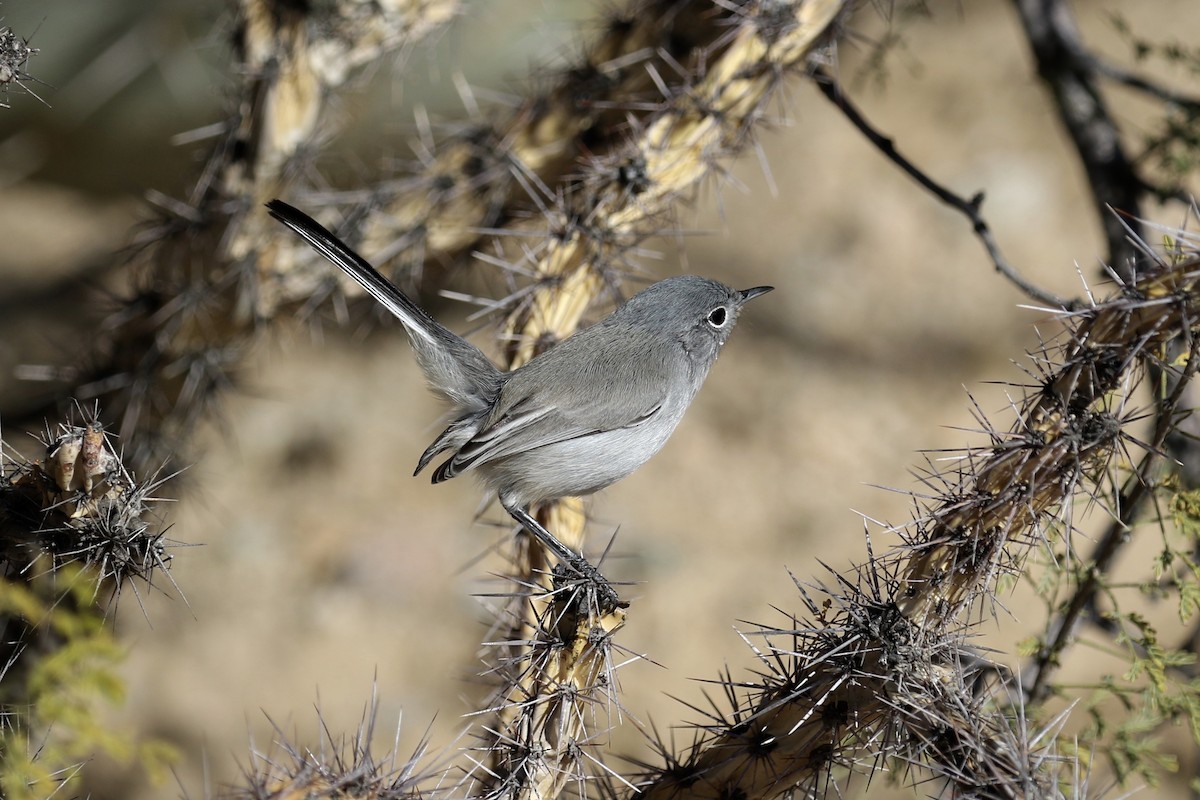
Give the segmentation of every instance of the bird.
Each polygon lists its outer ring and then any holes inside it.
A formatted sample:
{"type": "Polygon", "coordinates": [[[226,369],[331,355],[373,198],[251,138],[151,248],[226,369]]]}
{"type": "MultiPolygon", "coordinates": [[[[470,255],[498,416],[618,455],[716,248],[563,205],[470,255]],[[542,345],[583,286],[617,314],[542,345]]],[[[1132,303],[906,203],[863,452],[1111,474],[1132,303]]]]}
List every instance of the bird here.
{"type": "Polygon", "coordinates": [[[511,371],[501,369],[473,344],[444,327],[339,238],[300,210],[276,198],[267,204],[268,211],[356,282],[401,322],[430,388],[452,406],[449,424],[420,455],[413,475],[420,474],[435,458],[445,456],[431,474],[435,484],[470,472],[496,493],[505,511],[575,572],[608,588],[602,594],[611,604],[616,594],[593,566],[546,529],[530,514],[531,505],[565,497],[590,495],[631,474],[662,448],[690,405],[748,301],[774,289],[766,285],[739,291],[715,280],[687,275],[664,278],[635,294],[603,320],[581,330],[511,371]]]}

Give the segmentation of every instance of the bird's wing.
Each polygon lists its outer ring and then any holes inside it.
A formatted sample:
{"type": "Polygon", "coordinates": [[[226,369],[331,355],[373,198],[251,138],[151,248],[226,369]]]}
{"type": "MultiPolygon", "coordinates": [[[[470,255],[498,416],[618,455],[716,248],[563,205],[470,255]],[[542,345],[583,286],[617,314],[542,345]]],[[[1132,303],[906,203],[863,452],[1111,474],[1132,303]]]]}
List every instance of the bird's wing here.
{"type": "Polygon", "coordinates": [[[564,413],[560,408],[544,407],[514,413],[500,418],[494,425],[482,430],[460,448],[451,459],[446,462],[436,471],[433,482],[440,482],[472,469],[482,464],[542,447],[621,428],[636,427],[654,418],[663,407],[660,401],[644,412],[616,426],[600,426],[564,413]]]}
{"type": "Polygon", "coordinates": [[[487,462],[593,434],[643,425],[662,411],[670,384],[665,363],[630,356],[640,348],[636,341],[606,341],[598,349],[571,338],[512,375],[502,389],[497,406],[489,420],[433,476],[437,483],[487,462]]]}

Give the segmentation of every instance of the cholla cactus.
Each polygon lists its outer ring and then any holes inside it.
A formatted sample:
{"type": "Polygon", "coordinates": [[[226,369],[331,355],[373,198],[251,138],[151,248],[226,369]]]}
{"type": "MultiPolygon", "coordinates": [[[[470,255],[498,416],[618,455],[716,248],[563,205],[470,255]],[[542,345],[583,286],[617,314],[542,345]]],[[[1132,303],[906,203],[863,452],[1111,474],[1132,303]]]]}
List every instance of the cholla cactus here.
{"type": "Polygon", "coordinates": [[[0,25],[0,108],[10,108],[9,95],[15,93],[25,93],[45,102],[29,85],[37,80],[27,70],[31,58],[39,53],[39,49],[31,46],[29,40],[21,37],[8,26],[0,25]]]}
{"type": "Polygon", "coordinates": [[[5,768],[0,774],[0,787],[8,798],[47,797],[78,777],[78,763],[99,751],[125,758],[136,752],[147,766],[158,764],[169,753],[155,742],[133,746],[124,734],[101,727],[95,706],[98,699],[119,700],[124,689],[115,671],[121,652],[106,625],[109,597],[117,598],[126,587],[140,593],[138,583],[151,587],[167,579],[171,560],[162,522],[152,510],[160,478],[140,482],[126,469],[94,413],[81,423],[67,422],[45,435],[45,457],[31,462],[12,457],[0,464],[0,626],[5,631],[0,659],[0,711],[6,720],[3,742],[5,768]]]}
{"type": "Polygon", "coordinates": [[[66,422],[44,435],[45,457],[36,461],[10,460],[0,478],[0,537],[7,578],[28,577],[41,557],[50,557],[52,569],[75,562],[96,571],[97,580],[118,590],[134,578],[147,582],[168,568],[171,559],[160,525],[151,508],[162,481],[157,477],[138,483],[123,463],[94,413],[83,423],[66,422]]]}
{"type": "MultiPolygon", "coordinates": [[[[506,322],[508,368],[522,366],[540,350],[571,334],[601,291],[618,285],[631,250],[671,219],[675,208],[727,157],[748,145],[750,129],[787,73],[802,70],[820,52],[844,6],[831,0],[778,6],[752,5],[731,12],[725,22],[729,31],[695,62],[705,66],[676,88],[625,145],[591,164],[579,190],[561,196],[543,211],[549,229],[540,232],[542,244],[508,267],[535,276],[534,290],[517,298],[506,322]]],[[[474,772],[489,796],[538,798],[558,795],[568,780],[586,781],[589,761],[601,762],[594,743],[607,734],[608,722],[602,710],[613,705],[612,636],[625,620],[621,609],[605,614],[583,593],[568,598],[558,591],[548,601],[519,597],[521,606],[500,617],[509,620],[495,671],[505,680],[493,705],[497,718],[487,736],[488,768],[474,772]]],[[[555,534],[574,547],[582,542],[585,518],[577,500],[543,510],[555,534]]],[[[536,586],[545,571],[535,548],[525,548],[516,566],[518,586],[536,586]]]]}
{"type": "Polygon", "coordinates": [[[1031,383],[1015,388],[1014,420],[1002,430],[980,418],[990,441],[957,457],[948,471],[931,467],[912,522],[869,535],[868,547],[890,539],[891,547],[825,585],[797,581],[803,608],[784,625],[747,634],[761,660],[759,671],[743,678],[727,672],[718,678],[729,710],[713,709],[681,751],[664,739],[654,742],[662,762],[642,764],[634,775],[604,764],[604,707],[619,706],[610,653],[618,623],[579,614],[587,608],[566,591],[520,598],[536,613],[511,626],[513,639],[497,645],[496,672],[511,679],[493,703],[499,722],[482,723],[483,754],[473,755],[464,778],[446,788],[452,772],[407,770],[402,796],[520,796],[557,793],[572,779],[589,795],[674,798],[771,797],[786,793],[818,798],[840,790],[849,773],[890,763],[910,772],[914,783],[936,778],[958,797],[1087,797],[1090,756],[1059,736],[1062,714],[1040,722],[1025,713],[1029,690],[971,650],[972,634],[989,613],[1005,577],[1024,570],[1036,548],[1071,549],[1079,507],[1123,509],[1131,487],[1120,472],[1136,466],[1134,484],[1143,484],[1167,437],[1184,416],[1178,404],[1196,369],[1194,334],[1200,308],[1200,246],[1179,231],[1169,251],[1142,259],[1132,283],[1117,283],[1111,297],[1058,313],[1064,331],[1031,357],[1031,383]],[[1142,415],[1128,410],[1149,369],[1169,376],[1155,389],[1156,423],[1149,440],[1134,434],[1142,415]],[[1168,344],[1183,340],[1188,356],[1165,361],[1168,344]]]}
{"type": "MultiPolygon", "coordinates": [[[[752,632],[760,671],[717,678],[729,706],[703,719],[684,748],[656,739],[660,761],[625,769],[607,752],[611,712],[622,708],[617,676],[620,631],[631,609],[600,607],[585,588],[555,578],[554,565],[534,543],[518,537],[510,555],[511,589],[494,603],[483,658],[494,690],[473,718],[473,744],[448,762],[377,760],[370,751],[373,711],[348,745],[332,735],[317,753],[284,744],[256,757],[237,796],[550,798],[562,795],[734,798],[831,795],[853,771],[888,763],[945,783],[956,797],[1047,797],[1086,792],[1087,757],[1057,738],[1062,718],[1037,716],[1055,665],[1088,598],[1077,593],[1056,630],[1030,652],[1036,669],[1017,682],[968,647],[980,617],[1040,547],[1079,560],[1072,543],[1078,503],[1111,508],[1117,525],[1131,525],[1132,499],[1149,494],[1167,437],[1179,427],[1184,387],[1192,380],[1200,259],[1195,240],[1178,231],[1163,253],[1142,245],[1142,260],[1106,300],[1052,309],[1064,332],[1032,357],[1030,386],[1013,387],[1015,421],[1001,427],[979,418],[988,440],[950,462],[930,462],[911,524],[870,533],[868,561],[823,583],[798,580],[802,608],[781,626],[752,632]],[[1135,437],[1132,393],[1140,387],[1150,395],[1155,425],[1149,437],[1135,437]]],[[[430,291],[443,270],[475,250],[487,283],[501,290],[480,302],[499,317],[503,361],[513,369],[576,330],[589,315],[624,292],[643,241],[678,224],[678,209],[749,146],[779,88],[826,63],[850,4],[839,0],[724,2],[645,0],[610,16],[577,61],[527,101],[445,132],[423,125],[412,171],[337,192],[305,183],[327,138],[324,102],[354,66],[431,35],[456,11],[452,2],[246,2],[242,4],[236,49],[245,74],[238,111],[192,194],[143,233],[131,297],[109,323],[82,375],[83,388],[112,400],[133,457],[142,465],[170,451],[221,397],[266,324],[346,299],[331,270],[261,213],[261,202],[279,194],[340,223],[346,238],[403,283],[430,291]]],[[[48,438],[44,461],[14,466],[3,489],[19,510],[0,519],[11,564],[22,554],[91,564],[109,581],[154,575],[169,562],[161,535],[142,523],[153,486],[136,484],[93,419],[48,438]]],[[[548,527],[571,546],[584,549],[586,516],[575,498],[539,510],[548,527]]],[[[1146,636],[1147,661],[1167,670],[1146,636]]],[[[979,199],[969,204],[979,231],[979,199]]]]}

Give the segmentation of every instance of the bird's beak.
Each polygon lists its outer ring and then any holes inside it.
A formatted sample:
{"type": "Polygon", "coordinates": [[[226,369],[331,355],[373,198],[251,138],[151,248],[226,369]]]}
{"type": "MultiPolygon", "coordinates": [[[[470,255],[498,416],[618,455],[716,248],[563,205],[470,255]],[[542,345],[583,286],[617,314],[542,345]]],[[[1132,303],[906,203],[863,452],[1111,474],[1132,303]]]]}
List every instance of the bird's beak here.
{"type": "Polygon", "coordinates": [[[739,291],[740,301],[744,303],[756,297],[774,290],[774,286],[761,286],[739,291]]]}

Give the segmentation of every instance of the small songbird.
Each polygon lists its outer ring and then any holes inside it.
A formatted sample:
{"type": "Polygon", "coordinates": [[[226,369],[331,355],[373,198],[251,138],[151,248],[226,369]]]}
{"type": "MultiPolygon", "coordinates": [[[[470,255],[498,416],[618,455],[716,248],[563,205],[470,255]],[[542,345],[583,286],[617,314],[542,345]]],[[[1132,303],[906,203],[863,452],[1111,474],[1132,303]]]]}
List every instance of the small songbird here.
{"type": "Polygon", "coordinates": [[[402,322],[429,386],[453,405],[453,420],[418,459],[415,475],[439,455],[449,454],[432,473],[434,483],[472,472],[497,494],[504,509],[561,560],[589,578],[604,579],[579,555],[561,543],[529,514],[530,503],[591,494],[629,475],[662,448],[688,408],[730,334],[745,303],[773,289],[767,285],[738,291],[713,280],[692,276],[667,277],[636,294],[605,319],[578,332],[513,371],[502,371],[475,346],[440,324],[338,238],[301,211],[277,199],[267,204],[268,211],[351,277],[402,322]]]}

